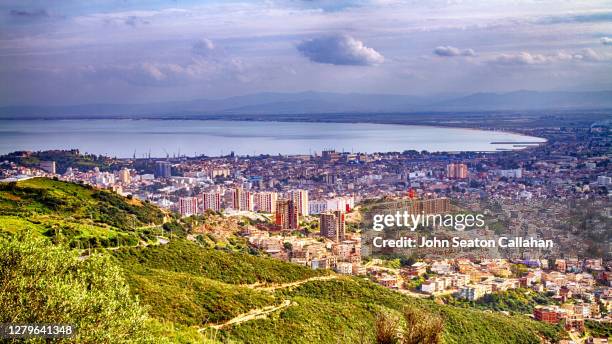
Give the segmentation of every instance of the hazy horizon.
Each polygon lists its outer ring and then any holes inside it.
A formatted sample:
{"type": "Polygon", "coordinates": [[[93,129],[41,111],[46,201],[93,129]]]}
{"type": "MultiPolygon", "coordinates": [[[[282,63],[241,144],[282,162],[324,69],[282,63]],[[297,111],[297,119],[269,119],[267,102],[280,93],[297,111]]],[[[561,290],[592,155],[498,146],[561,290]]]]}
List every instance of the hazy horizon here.
{"type": "Polygon", "coordinates": [[[550,91],[612,90],[612,2],[598,0],[589,2],[540,0],[510,1],[411,1],[377,0],[345,1],[298,1],[284,0],[260,2],[248,1],[98,1],[83,3],[71,0],[52,3],[40,0],[12,1],[0,3],[0,105],[134,104],[199,99],[217,99],[263,92],[328,92],[430,96],[441,94],[501,93],[519,90],[550,91]]]}

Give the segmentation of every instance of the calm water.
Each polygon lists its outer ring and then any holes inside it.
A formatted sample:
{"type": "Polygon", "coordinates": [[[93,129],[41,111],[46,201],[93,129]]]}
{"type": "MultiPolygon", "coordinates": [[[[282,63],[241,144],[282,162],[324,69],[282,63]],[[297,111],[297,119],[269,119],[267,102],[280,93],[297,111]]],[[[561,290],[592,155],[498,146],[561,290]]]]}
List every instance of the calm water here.
{"type": "Polygon", "coordinates": [[[0,120],[0,154],[20,150],[79,149],[84,152],[121,157],[132,157],[135,152],[139,158],[150,151],[152,157],[162,157],[179,153],[190,156],[197,154],[216,156],[234,152],[241,155],[262,154],[297,154],[312,153],[331,148],[339,151],[372,152],[402,151],[411,149],[433,151],[491,151],[516,148],[511,144],[491,144],[491,142],[543,142],[543,139],[506,133],[464,129],[378,124],[315,123],[182,120],[28,120],[22,121],[0,120]]]}

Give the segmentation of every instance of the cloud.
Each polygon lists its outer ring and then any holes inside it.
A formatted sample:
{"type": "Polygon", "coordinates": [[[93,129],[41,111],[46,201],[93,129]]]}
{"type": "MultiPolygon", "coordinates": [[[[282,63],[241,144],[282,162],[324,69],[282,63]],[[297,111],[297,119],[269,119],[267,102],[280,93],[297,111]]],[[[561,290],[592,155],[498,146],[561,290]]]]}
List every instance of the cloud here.
{"type": "Polygon", "coordinates": [[[206,57],[210,56],[214,53],[217,48],[213,42],[210,39],[204,38],[196,42],[192,47],[192,52],[197,55],[206,57]]]}
{"type": "MultiPolygon", "coordinates": [[[[184,85],[203,82],[212,82],[222,80],[248,81],[250,76],[244,63],[241,59],[229,57],[222,59],[207,59],[199,57],[195,57],[183,63],[167,63],[147,61],[136,63],[120,65],[106,65],[98,66],[88,65],[75,68],[77,76],[91,81],[116,80],[122,80],[132,85],[162,87],[184,85]]],[[[57,71],[57,73],[72,73],[73,69],[57,71]]]]}
{"type": "Polygon", "coordinates": [[[506,54],[502,54],[496,57],[494,60],[495,63],[503,65],[534,65],[545,64],[551,62],[552,60],[551,58],[541,54],[534,54],[527,52],[519,52],[521,53],[506,54]]]}
{"type": "Polygon", "coordinates": [[[605,57],[601,55],[594,50],[590,48],[586,48],[588,49],[583,49],[580,53],[574,54],[574,59],[595,62],[604,61],[605,57]]]}
{"type": "Polygon", "coordinates": [[[490,61],[496,64],[511,66],[526,65],[542,65],[557,62],[567,62],[571,61],[578,62],[599,62],[608,60],[609,56],[602,55],[589,47],[578,52],[568,53],[563,51],[548,55],[525,52],[506,54],[501,54],[490,61]]]}
{"type": "Polygon", "coordinates": [[[378,52],[372,48],[367,47],[360,41],[348,35],[336,35],[326,36],[310,39],[303,41],[297,45],[297,50],[304,56],[314,62],[337,65],[347,65],[368,66],[380,64],[384,62],[384,57],[378,52]]]}
{"type": "Polygon", "coordinates": [[[439,56],[445,57],[466,56],[476,56],[475,50],[471,49],[466,49],[462,50],[458,48],[451,46],[439,46],[434,49],[433,53],[439,56]]]}
{"type": "Polygon", "coordinates": [[[550,16],[540,18],[537,22],[541,24],[552,24],[575,23],[589,23],[608,22],[612,21],[612,12],[600,12],[598,13],[572,14],[568,15],[550,16]]]}
{"type": "Polygon", "coordinates": [[[125,20],[124,22],[125,24],[130,26],[135,27],[139,25],[146,25],[150,24],[150,21],[148,20],[143,19],[137,16],[128,16],[125,20]]]}
{"type": "Polygon", "coordinates": [[[27,18],[31,19],[40,18],[47,18],[50,16],[48,12],[46,10],[42,9],[37,9],[35,10],[12,10],[8,13],[13,17],[20,18],[27,18]]]}
{"type": "Polygon", "coordinates": [[[612,45],[612,38],[608,37],[602,37],[600,40],[603,45],[612,45]]]}

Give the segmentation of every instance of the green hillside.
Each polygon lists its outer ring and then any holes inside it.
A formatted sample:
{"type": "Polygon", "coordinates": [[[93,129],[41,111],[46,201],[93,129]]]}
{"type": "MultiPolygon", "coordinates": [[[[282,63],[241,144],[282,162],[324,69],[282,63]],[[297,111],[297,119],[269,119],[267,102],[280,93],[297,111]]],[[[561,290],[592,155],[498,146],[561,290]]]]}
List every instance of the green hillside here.
{"type": "MultiPolygon", "coordinates": [[[[377,319],[382,315],[398,316],[408,308],[429,319],[438,319],[444,324],[441,339],[445,343],[539,343],[544,339],[554,342],[561,334],[560,329],[520,316],[509,316],[494,312],[437,304],[432,301],[412,298],[382,287],[363,278],[337,275],[328,271],[315,270],[258,255],[221,247],[214,248],[174,236],[169,243],[132,247],[131,242],[145,240],[164,219],[164,213],[152,205],[81,185],[38,178],[17,183],[0,185],[0,249],[0,272],[18,276],[30,270],[25,262],[15,267],[15,252],[31,250],[28,245],[32,240],[37,255],[44,256],[46,251],[53,252],[54,262],[59,267],[47,272],[42,265],[38,279],[54,284],[53,275],[63,276],[65,269],[84,266],[91,276],[107,276],[111,270],[113,283],[124,286],[130,295],[112,297],[134,300],[128,308],[138,316],[138,330],[153,335],[149,342],[200,343],[232,342],[239,343],[374,343],[377,319]],[[103,251],[79,261],[71,248],[78,247],[85,241],[106,239],[110,245],[112,237],[127,239],[116,244],[124,247],[111,251],[103,251]],[[40,242],[46,235],[58,248],[40,242]],[[91,261],[105,262],[98,264],[87,264],[91,261]],[[35,234],[23,236],[24,231],[35,234]]],[[[81,316],[95,318],[95,309],[83,309],[80,292],[86,300],[90,292],[77,277],[70,277],[59,286],[76,292],[69,301],[82,313],[65,315],[70,319],[81,316]]],[[[45,289],[41,288],[36,294],[10,295],[9,302],[27,302],[30,297],[45,298],[45,289]]],[[[27,263],[30,254],[19,254],[27,263]]],[[[32,314],[28,321],[42,321],[32,314]]],[[[62,295],[48,295],[61,301],[62,295]]],[[[8,278],[3,284],[12,283],[8,278]]]]}
{"type": "Polygon", "coordinates": [[[380,286],[365,279],[331,274],[331,280],[307,280],[320,277],[321,272],[267,258],[206,248],[179,238],[167,245],[123,249],[115,251],[113,255],[120,265],[124,266],[131,289],[145,305],[150,306],[150,314],[163,322],[206,329],[208,325],[220,324],[251,310],[277,306],[286,301],[289,305],[263,318],[225,327],[216,333],[222,341],[240,343],[337,343],[339,339],[345,342],[373,343],[376,317],[380,314],[398,314],[407,306],[412,307],[420,313],[442,319],[444,326],[443,343],[539,343],[542,337],[554,342],[560,336],[559,329],[521,316],[509,316],[499,313],[437,304],[432,301],[412,298],[380,286]],[[284,287],[284,283],[306,281],[302,284],[284,287]],[[264,286],[278,286],[275,290],[264,286]]]}
{"type": "Polygon", "coordinates": [[[14,183],[0,183],[0,232],[14,232],[24,229],[35,230],[57,242],[64,239],[74,248],[134,245],[141,240],[147,240],[153,237],[154,227],[163,223],[165,215],[160,209],[148,203],[126,198],[109,191],[95,189],[89,186],[58,181],[45,178],[35,178],[14,183]]]}
{"type": "Polygon", "coordinates": [[[120,249],[112,252],[118,264],[124,267],[128,281],[133,291],[143,302],[151,307],[151,313],[165,321],[177,322],[183,325],[198,326],[226,321],[251,309],[275,304],[278,298],[272,293],[259,291],[246,285],[285,283],[328,274],[328,271],[314,270],[293,264],[289,264],[266,257],[259,257],[237,252],[229,252],[201,247],[197,244],[183,239],[176,239],[166,245],[120,249]]]}
{"type": "Polygon", "coordinates": [[[82,153],[78,150],[75,149],[71,150],[52,150],[33,152],[15,152],[0,156],[0,160],[5,160],[13,162],[23,166],[34,167],[38,167],[41,161],[55,161],[58,173],[64,173],[68,167],[77,168],[81,170],[90,170],[96,167],[103,171],[121,167],[121,160],[110,158],[105,156],[82,153]]]}
{"type": "Polygon", "coordinates": [[[251,255],[244,253],[203,248],[195,243],[185,240],[174,240],[169,244],[143,248],[123,248],[113,253],[120,263],[133,271],[139,272],[151,269],[181,272],[216,280],[230,284],[275,283],[291,282],[311,277],[323,275],[330,272],[323,270],[313,270],[294,264],[288,264],[278,260],[267,257],[251,255]]]}
{"type": "Polygon", "coordinates": [[[361,342],[372,343],[375,331],[374,325],[378,313],[400,313],[404,307],[412,307],[422,313],[443,319],[444,328],[442,339],[446,343],[541,343],[540,338],[558,339],[558,329],[522,316],[507,316],[502,314],[449,306],[439,305],[429,300],[415,299],[385,288],[363,279],[346,277],[337,280],[308,282],[292,290],[282,290],[277,297],[282,298],[289,298],[296,303],[276,316],[249,322],[223,332],[224,338],[250,343],[259,338],[259,343],[277,343],[281,342],[304,343],[337,343],[339,337],[344,342],[361,342]]]}

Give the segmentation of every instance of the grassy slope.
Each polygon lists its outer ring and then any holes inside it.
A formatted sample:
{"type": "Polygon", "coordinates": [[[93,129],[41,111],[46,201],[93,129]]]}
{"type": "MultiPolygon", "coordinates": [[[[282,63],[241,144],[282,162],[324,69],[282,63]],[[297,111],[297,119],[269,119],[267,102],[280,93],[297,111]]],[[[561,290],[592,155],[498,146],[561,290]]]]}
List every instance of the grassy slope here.
{"type": "Polygon", "coordinates": [[[294,264],[289,264],[272,258],[255,256],[243,253],[211,249],[205,249],[196,244],[186,240],[173,240],[170,244],[143,248],[123,248],[114,252],[115,257],[131,270],[148,269],[161,269],[169,271],[183,272],[212,279],[231,284],[248,284],[260,282],[265,283],[279,283],[290,282],[328,273],[327,271],[313,270],[294,264]]]}
{"type": "MultiPolygon", "coordinates": [[[[336,343],[339,338],[353,343],[361,337],[372,338],[374,316],[381,310],[397,312],[405,305],[411,305],[425,312],[434,312],[445,319],[444,339],[448,343],[537,343],[539,335],[554,337],[557,333],[554,328],[522,317],[510,317],[495,313],[438,305],[428,301],[412,299],[358,278],[344,278],[340,280],[309,282],[293,289],[270,292],[254,290],[242,285],[254,283],[282,283],[300,280],[327,273],[263,257],[202,247],[182,239],[176,239],[167,245],[120,249],[113,252],[116,261],[123,267],[131,289],[150,308],[152,332],[174,337],[176,342],[211,342],[196,332],[195,328],[213,322],[222,322],[251,309],[274,304],[286,299],[293,301],[293,305],[265,319],[255,320],[221,331],[220,335],[229,340],[238,342],[279,343],[283,342],[304,343],[311,342],[336,343]]],[[[140,234],[129,228],[162,222],[163,214],[159,209],[147,204],[131,201],[106,191],[99,191],[79,185],[38,178],[11,185],[4,184],[0,188],[0,231],[14,231],[26,228],[32,228],[51,236],[61,227],[63,235],[73,239],[101,235],[125,235],[136,237],[140,234]]]]}
{"type": "Polygon", "coordinates": [[[0,184],[0,231],[13,232],[22,229],[34,229],[52,238],[61,235],[68,238],[73,247],[84,246],[111,246],[135,244],[141,237],[141,232],[136,228],[163,223],[164,214],[153,205],[135,200],[130,200],[108,191],[94,189],[83,185],[52,180],[45,178],[34,178],[16,183],[0,184]]]}
{"type": "Polygon", "coordinates": [[[152,307],[150,313],[160,319],[190,326],[203,326],[208,323],[216,323],[228,320],[251,309],[277,304],[277,298],[273,293],[259,291],[249,288],[244,284],[263,283],[282,283],[295,281],[326,274],[328,271],[317,271],[265,257],[252,256],[244,253],[202,248],[196,244],[183,239],[176,239],[166,245],[120,249],[113,252],[114,257],[124,268],[133,292],[146,304],[152,307]]]}
{"type": "Polygon", "coordinates": [[[507,316],[502,314],[435,304],[431,301],[411,298],[358,278],[346,278],[341,280],[309,282],[290,291],[282,291],[283,297],[290,298],[298,304],[281,312],[278,316],[249,322],[224,331],[225,338],[241,342],[252,342],[257,339],[261,343],[277,343],[281,342],[302,343],[336,343],[339,339],[343,342],[358,342],[363,338],[371,341],[374,331],[373,325],[376,313],[380,311],[399,312],[405,306],[415,307],[422,311],[440,315],[445,321],[443,338],[445,343],[540,343],[540,337],[557,338],[558,332],[556,328],[534,321],[522,316],[507,316]]]}
{"type": "Polygon", "coordinates": [[[219,323],[230,319],[251,309],[267,306],[275,303],[275,296],[269,293],[259,292],[246,287],[232,285],[186,273],[163,270],[149,270],[145,272],[128,274],[127,278],[134,294],[138,295],[142,303],[152,306],[148,312],[155,318],[188,326],[203,326],[209,323],[219,323]]]}
{"type": "Polygon", "coordinates": [[[446,343],[540,343],[540,337],[557,338],[558,329],[522,316],[508,316],[498,313],[436,304],[432,301],[410,298],[357,277],[344,277],[331,281],[312,281],[291,289],[280,289],[275,292],[258,291],[239,284],[260,282],[279,283],[306,279],[320,272],[262,257],[204,248],[185,240],[175,240],[170,245],[141,248],[125,248],[114,252],[114,256],[126,269],[131,287],[144,303],[151,307],[151,314],[161,320],[183,326],[199,326],[226,321],[241,313],[268,305],[276,305],[287,299],[292,301],[293,305],[264,319],[254,320],[221,331],[220,336],[226,341],[250,343],[337,343],[338,339],[347,342],[359,342],[360,338],[372,339],[374,321],[377,313],[385,311],[398,313],[406,305],[441,316],[445,323],[444,339],[446,343]]]}

